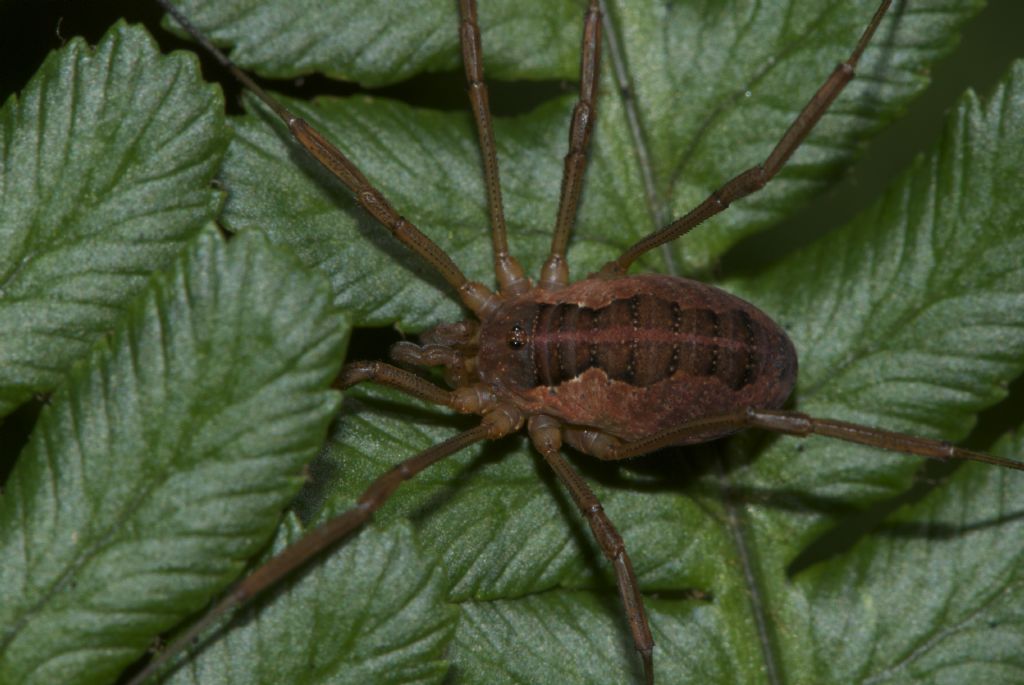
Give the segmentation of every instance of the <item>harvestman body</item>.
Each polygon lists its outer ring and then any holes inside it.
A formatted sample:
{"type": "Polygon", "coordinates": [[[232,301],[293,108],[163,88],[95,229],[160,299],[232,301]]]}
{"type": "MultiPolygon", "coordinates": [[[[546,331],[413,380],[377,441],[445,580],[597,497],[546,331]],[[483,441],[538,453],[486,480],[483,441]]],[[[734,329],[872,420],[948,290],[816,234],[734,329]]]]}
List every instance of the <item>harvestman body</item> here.
{"type": "Polygon", "coordinates": [[[256,85],[164,0],[156,1],[285,122],[296,141],[338,178],[371,215],[451,284],[475,319],[440,326],[422,335],[420,344],[399,343],[391,357],[408,365],[443,367],[450,391],[407,371],[382,362],[355,362],[342,368],[340,388],[369,380],[458,411],[481,415],[481,423],[405,461],[370,485],[354,508],[318,528],[248,576],[131,681],[139,684],[225,612],[235,609],[368,520],[400,484],[441,459],[479,441],[504,437],[526,425],[531,441],[572,496],[615,572],[626,617],[649,684],[654,682],[653,643],[641,595],[624,543],[587,484],[561,455],[563,442],[588,455],[613,460],[644,454],[665,446],[704,442],[751,426],[799,436],[816,434],[931,458],[972,460],[1023,470],[1023,464],[958,448],[946,443],[780,410],[795,385],[797,361],[793,345],[778,325],[749,303],[713,287],[685,279],[659,275],[626,275],[629,266],[642,254],[680,236],[743,197],[760,189],[774,177],[850,80],[859,59],[892,2],[882,2],[847,60],[839,65],[809,101],[765,161],[733,177],[689,213],[638,242],[596,274],[570,285],[565,254],[581,190],[589,139],[594,122],[601,40],[599,0],[589,0],[583,31],[579,98],[573,112],[552,248],[536,285],[526,278],[516,259],[509,254],[475,0],[460,0],[462,53],[482,157],[491,221],[497,292],[468,279],[438,246],[398,213],[342,152],[256,85]]]}

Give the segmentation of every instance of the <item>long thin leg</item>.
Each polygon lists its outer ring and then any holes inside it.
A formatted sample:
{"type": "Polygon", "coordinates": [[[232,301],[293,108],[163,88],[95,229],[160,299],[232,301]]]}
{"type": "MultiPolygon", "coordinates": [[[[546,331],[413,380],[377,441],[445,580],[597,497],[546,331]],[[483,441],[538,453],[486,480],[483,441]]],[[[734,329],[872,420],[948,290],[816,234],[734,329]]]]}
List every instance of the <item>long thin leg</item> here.
{"type": "Polygon", "coordinates": [[[569,148],[565,157],[558,212],[549,256],[542,268],[540,283],[541,288],[557,288],[567,285],[569,278],[568,265],[565,258],[570,233],[575,220],[587,159],[588,146],[596,115],[596,92],[599,68],[601,40],[601,14],[597,0],[590,0],[584,21],[581,53],[579,98],[574,108],[569,134],[569,148]]]}
{"type": "Polygon", "coordinates": [[[355,506],[318,527],[265,563],[236,585],[212,608],[178,637],[162,652],[157,655],[137,674],[130,680],[128,685],[140,685],[170,659],[184,649],[223,616],[247,604],[260,594],[365,523],[402,483],[444,458],[481,440],[502,437],[516,429],[518,421],[506,412],[495,412],[486,416],[480,425],[463,432],[404,461],[375,480],[358,499],[355,506]]]}
{"type": "Polygon", "coordinates": [[[479,316],[493,309],[497,304],[497,299],[487,287],[480,283],[469,281],[461,271],[442,249],[415,226],[397,213],[380,191],[374,187],[348,158],[309,124],[289,111],[284,105],[267,93],[215,46],[183,15],[166,0],[156,0],[199,44],[219,61],[235,78],[269,107],[288,127],[296,141],[353,193],[355,200],[394,236],[433,268],[457,291],[465,305],[479,316]]]}
{"type": "Polygon", "coordinates": [[[713,433],[719,434],[746,428],[756,428],[803,437],[811,435],[821,435],[895,452],[900,452],[944,461],[949,460],[975,461],[1018,470],[1024,470],[1024,463],[962,448],[945,441],[929,439],[836,420],[814,418],[800,412],[750,409],[698,420],[657,434],[646,439],[624,444],[592,431],[577,431],[569,443],[599,458],[615,460],[645,454],[660,448],[683,442],[688,438],[713,433]]]}
{"type": "Polygon", "coordinates": [[[517,295],[529,289],[529,284],[519,263],[509,252],[496,149],[487,87],[484,80],[482,47],[475,0],[459,0],[461,17],[460,38],[468,92],[474,114],[483,164],[492,232],[492,240],[496,277],[502,294],[517,295]]]}
{"type": "Polygon", "coordinates": [[[890,5],[892,0],[883,0],[847,61],[838,66],[805,106],[765,161],[740,173],[713,192],[701,204],[679,219],[640,240],[620,256],[603,267],[601,273],[611,275],[624,273],[639,256],[652,249],[679,237],[704,221],[727,208],[731,203],[763,188],[778,172],[807,136],[843,89],[854,77],[856,65],[890,5]]]}
{"type": "Polygon", "coordinates": [[[653,685],[653,641],[637,581],[627,552],[621,537],[591,489],[560,453],[561,443],[561,428],[557,421],[548,416],[538,415],[530,418],[528,428],[532,442],[569,492],[580,511],[587,521],[597,542],[615,570],[618,588],[636,648],[642,659],[646,682],[653,685]]]}

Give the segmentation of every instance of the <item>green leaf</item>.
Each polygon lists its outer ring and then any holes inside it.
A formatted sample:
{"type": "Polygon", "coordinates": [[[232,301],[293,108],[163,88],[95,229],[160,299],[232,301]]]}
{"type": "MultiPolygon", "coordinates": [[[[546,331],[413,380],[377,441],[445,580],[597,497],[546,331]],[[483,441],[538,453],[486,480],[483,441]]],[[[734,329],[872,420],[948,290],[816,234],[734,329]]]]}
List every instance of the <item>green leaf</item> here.
{"type": "Polygon", "coordinates": [[[216,590],[235,576],[271,533],[280,512],[301,485],[300,468],[315,451],[338,404],[336,394],[325,389],[339,367],[343,333],[321,278],[298,269],[294,258],[279,257],[257,236],[241,237],[228,246],[211,230],[199,236],[169,274],[158,276],[103,343],[75,367],[41,415],[30,442],[6,484],[0,504],[0,627],[0,683],[106,683],[143,653],[154,637],[204,605],[216,590]]]}
{"type": "MultiPolygon", "coordinates": [[[[832,442],[743,434],[728,441],[612,464],[569,455],[601,499],[632,557],[652,622],[658,683],[891,681],[1020,682],[1021,509],[1020,475],[977,466],[916,472],[921,461],[832,442]]],[[[252,682],[643,682],[610,569],[573,504],[521,436],[462,451],[404,485],[370,525],[260,606],[207,637],[170,680],[252,682]],[[353,627],[365,617],[373,630],[353,627]]],[[[1018,66],[990,100],[964,99],[936,147],[856,222],[755,276],[726,273],[728,286],[764,308],[790,331],[801,353],[802,373],[794,408],[958,441],[1024,367],[1022,244],[1023,67],[1018,66]]],[[[848,56],[875,3],[797,0],[778,3],[606,2],[622,51],[640,128],[629,128],[625,99],[605,56],[598,122],[570,259],[574,276],[587,274],[638,237],[686,210],[732,175],[762,160],[835,63],[848,56]]],[[[229,197],[222,223],[236,231],[260,230],[328,275],[334,298],[357,322],[416,330],[465,317],[445,285],[355,206],[345,191],[297,149],[281,126],[258,105],[233,123],[236,136],[221,176],[229,197]]],[[[835,179],[867,137],[902,110],[979,3],[897,2],[861,63],[860,74],[774,183],[640,266],[667,271],[703,270],[739,239],[791,215],[835,179]]],[[[415,107],[371,95],[287,101],[337,143],[407,216],[444,247],[472,278],[492,282],[484,195],[472,122],[467,112],[415,107]]],[[[245,42],[238,55],[270,73],[306,75],[311,67],[375,84],[457,67],[455,4],[383,1],[368,15],[363,3],[300,6],[287,3],[193,3],[186,8],[199,23],[212,22],[222,43],[245,42]]],[[[349,392],[299,509],[310,525],[349,506],[368,483],[395,464],[473,423],[368,385],[349,392]]],[[[573,94],[566,93],[520,115],[495,122],[512,247],[534,275],[549,246],[573,94]]],[[[496,93],[495,77],[573,79],[582,2],[525,0],[507,5],[480,1],[487,74],[496,93]],[[500,22],[504,15],[535,29],[516,31],[500,22]]],[[[993,450],[1021,459],[1024,449],[1019,435],[993,450]]],[[[276,545],[299,533],[291,521],[276,545]]]]}
{"type": "MultiPolygon", "coordinates": [[[[848,227],[774,267],[756,280],[734,282],[734,289],[786,322],[797,348],[802,351],[798,398],[805,411],[936,437],[963,438],[973,426],[977,412],[1005,397],[1007,381],[1020,374],[1024,351],[1019,314],[1023,307],[1024,203],[1015,197],[1024,158],[1016,133],[1024,124],[1019,106],[1024,88],[1020,63],[984,106],[971,92],[963,98],[930,156],[917,160],[904,177],[848,227]]],[[[852,497],[904,486],[908,469],[879,462],[871,475],[848,459],[803,455],[765,477],[852,497]],[[894,482],[887,474],[902,474],[894,482]]]]}
{"type": "Polygon", "coordinates": [[[179,55],[163,58],[145,32],[120,24],[112,28],[95,49],[76,39],[50,56],[19,97],[9,98],[0,114],[0,417],[34,394],[51,391],[69,365],[110,328],[153,271],[166,265],[218,210],[222,197],[210,185],[227,142],[222,100],[215,89],[200,83],[194,60],[179,55]]]}
{"type": "MultiPolygon", "coordinates": [[[[872,539],[859,542],[844,559],[834,559],[813,570],[801,584],[801,597],[816,608],[806,626],[807,643],[803,645],[806,670],[818,683],[862,679],[877,682],[1017,682],[1024,671],[1024,659],[1019,648],[1024,635],[1022,553],[1021,499],[1018,474],[998,469],[963,468],[919,501],[898,511],[878,529],[872,539]]],[[[1000,442],[994,452],[1020,457],[1024,452],[1024,430],[1000,442]]]]}
{"type": "MultiPolygon", "coordinates": [[[[430,556],[419,551],[409,524],[397,524],[353,540],[272,599],[246,612],[244,624],[192,658],[188,666],[175,671],[170,683],[294,683],[386,683],[405,684],[440,682],[448,668],[444,655],[455,628],[456,609],[446,602],[442,571],[430,556]],[[330,640],[310,639],[319,635],[331,635],[330,640]]],[[[296,521],[288,521],[272,551],[300,538],[304,531],[296,521]]]]}
{"type": "MultiPolygon", "coordinates": [[[[350,1],[325,4],[311,1],[283,3],[272,0],[237,0],[233,1],[189,0],[174,3],[218,45],[231,46],[231,58],[246,69],[277,78],[289,78],[316,72],[374,87],[401,81],[419,73],[461,69],[458,32],[449,28],[458,26],[457,4],[427,0],[367,3],[350,1]]],[[[489,47],[488,71],[498,78],[574,78],[578,68],[578,6],[570,2],[518,2],[514,0],[480,3],[482,37],[489,47]]]]}

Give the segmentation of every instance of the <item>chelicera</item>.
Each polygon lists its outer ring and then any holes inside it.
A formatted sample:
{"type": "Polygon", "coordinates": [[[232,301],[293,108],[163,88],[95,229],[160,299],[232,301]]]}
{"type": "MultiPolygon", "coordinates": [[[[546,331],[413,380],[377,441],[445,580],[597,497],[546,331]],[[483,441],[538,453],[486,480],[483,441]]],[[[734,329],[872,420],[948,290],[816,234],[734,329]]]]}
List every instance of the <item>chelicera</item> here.
{"type": "Polygon", "coordinates": [[[598,0],[590,0],[584,17],[578,101],[572,115],[558,211],[550,253],[535,283],[509,252],[475,0],[460,0],[462,54],[482,158],[490,218],[497,292],[468,278],[441,248],[398,213],[343,152],[263,90],[235,66],[165,1],[157,1],[285,123],[295,140],[349,189],[364,209],[447,282],[473,316],[461,322],[441,325],[422,335],[418,344],[402,342],[392,349],[392,360],[407,366],[441,368],[449,389],[398,366],[378,361],[347,363],[337,383],[344,389],[365,381],[380,384],[432,403],[481,417],[480,424],[405,460],[372,483],[355,506],[291,546],[247,577],[131,681],[140,682],[222,615],[242,605],[366,522],[401,484],[442,459],[480,441],[501,439],[525,427],[533,445],[569,492],[614,571],[627,622],[648,683],[654,683],[654,643],[626,544],[585,481],[562,455],[563,445],[603,460],[621,460],[669,446],[706,442],[750,427],[799,436],[815,434],[936,459],[972,460],[1021,470],[1023,465],[938,441],[782,410],[796,382],[797,354],[782,328],[751,304],[714,287],[675,276],[627,274],[637,257],[678,237],[771,181],[851,79],[860,57],[886,15],[892,0],[882,1],[849,56],[825,80],[765,160],[725,182],[693,210],[633,245],[597,273],[570,284],[566,252],[581,192],[589,142],[596,115],[601,42],[601,13],[598,0]]]}

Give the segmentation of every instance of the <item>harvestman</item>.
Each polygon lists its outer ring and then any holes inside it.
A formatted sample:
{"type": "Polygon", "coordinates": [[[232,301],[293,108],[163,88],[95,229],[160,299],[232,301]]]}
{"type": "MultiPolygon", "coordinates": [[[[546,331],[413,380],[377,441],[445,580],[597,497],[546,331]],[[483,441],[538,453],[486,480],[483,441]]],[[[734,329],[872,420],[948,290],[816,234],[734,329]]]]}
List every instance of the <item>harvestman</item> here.
{"type": "Polygon", "coordinates": [[[449,283],[476,319],[441,325],[421,336],[421,344],[401,343],[392,349],[392,358],[407,365],[442,368],[452,390],[443,389],[417,375],[383,362],[355,362],[344,366],[338,384],[342,389],[368,380],[461,412],[481,415],[481,423],[406,460],[371,484],[354,508],[327,522],[253,572],[130,681],[139,684],[224,614],[244,604],[368,520],[400,484],[436,462],[474,443],[502,438],[526,425],[531,441],[571,495],[614,570],[625,613],[648,683],[654,683],[653,644],[641,594],[624,543],[591,490],[560,452],[563,444],[604,460],[624,459],[668,446],[704,442],[752,427],[798,436],[815,434],[930,458],[972,460],[1024,471],[1024,464],[959,448],[943,442],[780,410],[796,382],[796,351],[782,330],[754,306],[710,286],[675,277],[653,275],[627,276],[628,267],[642,254],[676,238],[770,182],[851,79],[859,59],[892,3],[883,0],[847,60],[836,67],[763,162],[733,177],[686,215],[642,239],[591,277],[569,284],[566,250],[581,191],[589,140],[594,123],[601,40],[599,0],[590,0],[584,21],[578,100],[573,111],[553,241],[536,285],[509,253],[475,0],[460,0],[462,54],[483,162],[498,292],[468,279],[441,248],[398,213],[346,156],[309,125],[260,88],[164,0],[157,0],[186,30],[285,122],[295,140],[351,191],[362,207],[449,283]]]}

